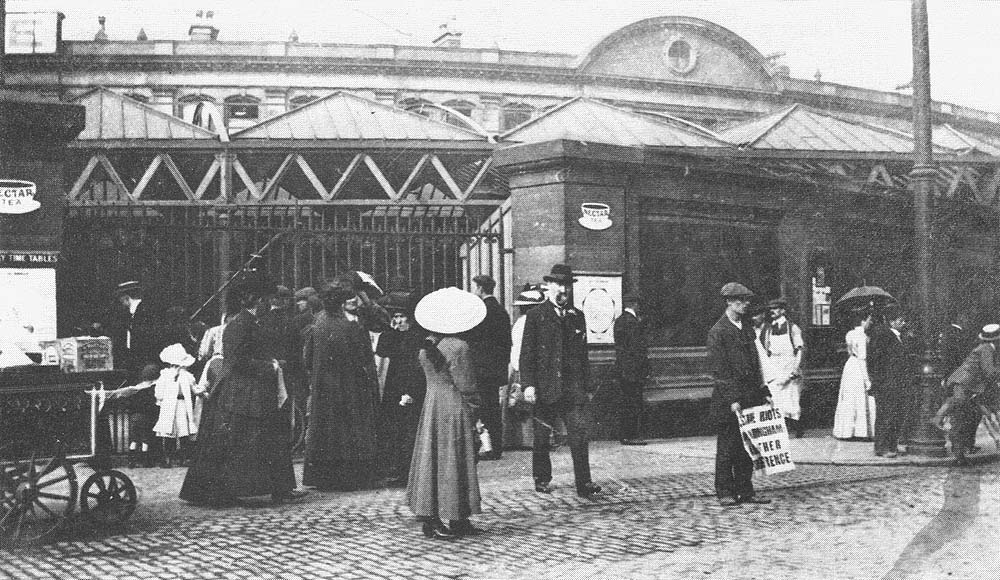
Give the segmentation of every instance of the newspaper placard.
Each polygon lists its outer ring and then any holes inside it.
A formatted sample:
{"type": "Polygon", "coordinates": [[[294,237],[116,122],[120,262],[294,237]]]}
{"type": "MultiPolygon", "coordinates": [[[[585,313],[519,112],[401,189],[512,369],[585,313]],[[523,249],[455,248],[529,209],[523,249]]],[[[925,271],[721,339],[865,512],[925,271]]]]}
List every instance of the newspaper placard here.
{"type": "Polygon", "coordinates": [[[793,470],[795,466],[790,455],[789,439],[783,415],[778,409],[767,405],[763,405],[742,410],[740,414],[740,425],[744,446],[753,461],[755,474],[770,475],[793,470]]]}
{"type": "Polygon", "coordinates": [[[577,273],[573,289],[574,305],[585,313],[587,327],[587,338],[588,344],[614,344],[613,328],[615,320],[621,313],[622,287],[622,278],[620,274],[597,274],[577,273]]]}

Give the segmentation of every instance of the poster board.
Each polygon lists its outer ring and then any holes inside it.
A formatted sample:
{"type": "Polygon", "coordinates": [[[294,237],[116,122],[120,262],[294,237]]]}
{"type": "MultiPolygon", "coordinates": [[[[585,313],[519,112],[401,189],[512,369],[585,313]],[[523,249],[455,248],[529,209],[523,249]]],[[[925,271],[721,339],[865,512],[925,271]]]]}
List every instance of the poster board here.
{"type": "Polygon", "coordinates": [[[614,344],[613,330],[615,321],[622,311],[622,277],[620,273],[577,273],[573,289],[574,306],[584,312],[587,324],[587,344],[614,344]]]}
{"type": "Polygon", "coordinates": [[[739,416],[740,428],[745,449],[753,461],[755,475],[770,475],[790,471],[795,468],[790,453],[790,446],[784,418],[780,410],[769,405],[762,405],[741,410],[739,416]]]}
{"type": "Polygon", "coordinates": [[[32,353],[41,352],[40,342],[57,338],[56,269],[47,267],[7,267],[0,258],[0,339],[13,341],[22,351],[32,353]]]}

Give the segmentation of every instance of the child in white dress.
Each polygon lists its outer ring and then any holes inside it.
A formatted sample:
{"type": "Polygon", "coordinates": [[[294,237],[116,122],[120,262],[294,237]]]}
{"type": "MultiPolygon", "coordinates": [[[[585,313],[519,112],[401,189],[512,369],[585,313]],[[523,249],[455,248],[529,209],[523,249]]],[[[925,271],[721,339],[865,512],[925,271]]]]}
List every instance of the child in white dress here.
{"type": "Polygon", "coordinates": [[[155,386],[155,394],[159,410],[159,418],[153,429],[155,435],[161,438],[164,461],[160,467],[169,467],[178,462],[184,464],[184,457],[188,451],[186,443],[189,437],[196,435],[198,428],[196,419],[194,398],[202,392],[194,376],[186,369],[195,362],[194,357],[187,353],[181,344],[172,344],[161,351],[160,358],[168,366],[161,371],[155,386]]]}

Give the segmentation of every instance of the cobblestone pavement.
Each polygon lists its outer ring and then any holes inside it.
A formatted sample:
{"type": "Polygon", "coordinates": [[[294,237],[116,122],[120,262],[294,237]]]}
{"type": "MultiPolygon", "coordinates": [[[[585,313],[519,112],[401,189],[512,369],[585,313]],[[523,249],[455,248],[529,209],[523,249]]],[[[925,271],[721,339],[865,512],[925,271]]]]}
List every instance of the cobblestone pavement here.
{"type": "Polygon", "coordinates": [[[723,509],[713,499],[711,458],[687,455],[683,450],[712,442],[704,438],[669,445],[627,449],[607,442],[592,444],[594,475],[606,492],[588,500],[574,494],[568,450],[553,453],[556,490],[552,495],[536,494],[531,487],[529,451],[508,452],[501,461],[480,464],[484,512],[473,520],[486,533],[452,542],[426,540],[405,505],[405,490],[391,489],[351,493],[311,493],[302,504],[273,506],[263,501],[255,508],[206,509],[187,505],[176,499],[184,469],[128,469],[140,492],[139,508],[123,530],[94,530],[77,521],[50,544],[0,552],[0,578],[401,578],[580,579],[645,578],[1000,578],[995,546],[1000,538],[1000,469],[994,464],[961,469],[946,467],[800,465],[794,472],[756,481],[757,487],[776,503],[723,509]]]}

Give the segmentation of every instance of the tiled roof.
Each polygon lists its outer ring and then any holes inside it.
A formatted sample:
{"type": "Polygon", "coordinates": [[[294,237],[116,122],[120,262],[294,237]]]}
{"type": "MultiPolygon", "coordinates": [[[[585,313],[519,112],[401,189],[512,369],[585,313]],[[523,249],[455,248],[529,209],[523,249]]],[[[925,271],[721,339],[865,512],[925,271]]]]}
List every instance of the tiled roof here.
{"type": "Polygon", "coordinates": [[[77,138],[78,141],[97,140],[109,141],[116,140],[166,140],[189,139],[217,140],[217,134],[155,109],[145,104],[102,87],[98,87],[74,98],[72,102],[82,105],[86,108],[86,126],[77,138]]]}
{"type": "Polygon", "coordinates": [[[413,140],[422,141],[487,141],[486,136],[470,130],[427,118],[418,114],[378,103],[347,92],[338,91],[300,107],[232,134],[231,140],[260,139],[306,140],[370,140],[393,141],[413,140]]]}
{"type": "Polygon", "coordinates": [[[590,99],[578,97],[560,105],[540,116],[508,131],[500,136],[500,141],[523,143],[540,142],[562,139],[623,146],[693,147],[725,148],[731,145],[703,133],[590,99]]]}
{"type": "Polygon", "coordinates": [[[912,153],[914,145],[912,138],[898,133],[852,122],[799,104],[795,104],[779,112],[723,130],[719,133],[722,138],[743,148],[804,151],[827,151],[869,153],[912,153]]]}

